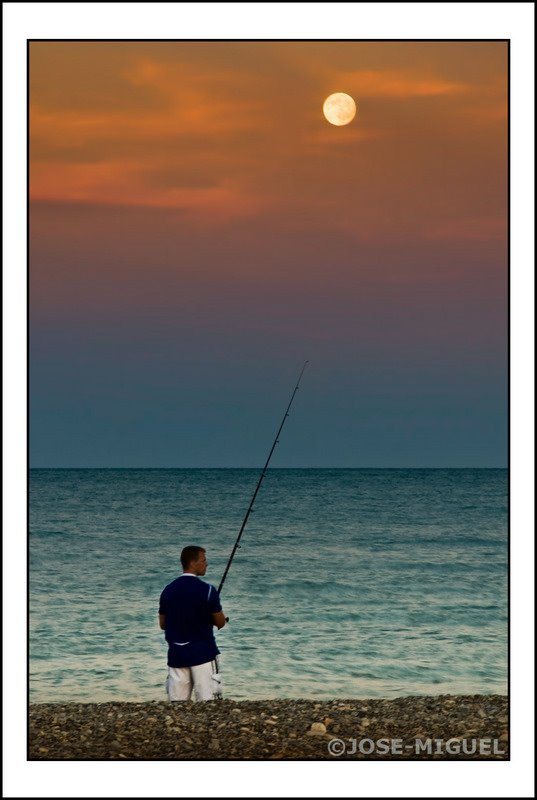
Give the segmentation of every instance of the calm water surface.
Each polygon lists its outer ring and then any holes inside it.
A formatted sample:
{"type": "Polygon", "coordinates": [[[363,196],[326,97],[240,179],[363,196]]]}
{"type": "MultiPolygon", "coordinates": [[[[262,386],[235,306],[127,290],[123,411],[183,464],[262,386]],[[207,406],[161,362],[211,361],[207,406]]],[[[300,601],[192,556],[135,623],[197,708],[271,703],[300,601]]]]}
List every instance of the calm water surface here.
{"type": "MultiPolygon", "coordinates": [[[[367,697],[454,693],[507,693],[507,471],[498,469],[430,470],[274,469],[267,474],[223,590],[222,603],[231,621],[217,636],[226,696],[233,699],[367,697]]],[[[156,620],[160,590],[180,572],[179,555],[184,544],[205,545],[210,565],[205,580],[218,584],[259,476],[258,469],[165,469],[159,470],[69,469],[30,471],[30,701],[165,700],[166,646],[156,620]]]]}

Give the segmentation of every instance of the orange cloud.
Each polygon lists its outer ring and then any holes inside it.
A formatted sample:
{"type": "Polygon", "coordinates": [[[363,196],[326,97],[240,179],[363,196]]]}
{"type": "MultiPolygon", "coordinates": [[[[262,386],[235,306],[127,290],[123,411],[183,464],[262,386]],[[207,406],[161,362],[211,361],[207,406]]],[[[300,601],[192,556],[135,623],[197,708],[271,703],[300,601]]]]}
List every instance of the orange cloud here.
{"type": "Polygon", "coordinates": [[[167,63],[163,64],[142,58],[133,66],[122,72],[124,79],[136,86],[148,87],[163,100],[163,113],[150,117],[142,128],[146,133],[158,131],[162,133],[173,131],[183,134],[189,131],[217,133],[245,131],[262,127],[267,121],[265,107],[253,90],[253,77],[240,71],[220,70],[216,73],[198,73],[188,64],[167,63]]]}
{"type": "Polygon", "coordinates": [[[464,83],[449,81],[439,78],[413,74],[412,72],[397,70],[359,70],[361,71],[343,72],[337,73],[336,78],[340,80],[342,87],[349,87],[345,91],[349,90],[354,91],[361,97],[390,97],[403,98],[415,96],[434,96],[460,94],[469,91],[470,87],[464,83]]]}
{"type": "MultiPolygon", "coordinates": [[[[453,58],[433,62],[429,54],[418,72],[417,56],[410,69],[390,62],[386,69],[378,66],[383,47],[376,48],[351,45],[344,49],[349,56],[327,68],[327,49],[314,44],[270,46],[207,46],[201,56],[195,46],[163,51],[163,56],[142,54],[136,48],[108,47],[105,51],[83,48],[85,61],[78,62],[78,50],[73,46],[53,73],[55,48],[38,48],[42,61],[34,60],[31,102],[31,199],[177,209],[198,216],[201,222],[274,214],[328,228],[353,230],[360,239],[383,235],[382,231],[426,229],[432,237],[445,235],[432,222],[444,218],[451,203],[457,203],[457,214],[497,213],[496,194],[479,190],[480,185],[489,186],[502,145],[500,122],[504,84],[487,66],[478,71],[472,55],[472,83],[463,64],[457,75],[453,58]],[[356,122],[337,131],[322,118],[322,101],[328,80],[330,90],[348,90],[359,100],[356,122]],[[73,78],[67,67],[71,62],[78,71],[73,78]],[[67,92],[67,100],[55,88],[60,84],[67,92]],[[409,98],[409,103],[396,103],[393,99],[409,98]],[[354,63],[368,68],[353,71],[354,63]]],[[[335,60],[343,51],[336,42],[329,51],[335,60]]]]}
{"type": "Polygon", "coordinates": [[[138,162],[118,161],[93,164],[36,164],[32,170],[31,183],[31,199],[41,201],[60,201],[94,203],[106,205],[141,206],[189,210],[210,214],[218,220],[249,216],[258,212],[261,206],[259,198],[253,196],[240,187],[230,183],[216,186],[202,187],[147,186],[138,162]]]}
{"type": "Polygon", "coordinates": [[[150,88],[160,102],[151,103],[144,114],[138,109],[48,109],[32,98],[30,121],[31,129],[31,198],[39,200],[60,200],[189,209],[214,213],[221,217],[248,216],[258,211],[262,203],[247,187],[239,185],[237,170],[243,157],[240,142],[252,132],[266,128],[266,107],[248,87],[252,80],[251,76],[228,70],[210,74],[197,73],[191,66],[174,63],[161,64],[147,59],[139,59],[122,71],[122,78],[130,84],[150,88]]]}
{"type": "Polygon", "coordinates": [[[324,128],[315,130],[307,140],[313,144],[327,145],[336,147],[341,144],[349,144],[380,139],[390,134],[388,130],[383,129],[379,129],[354,126],[343,127],[334,131],[334,127],[327,124],[324,128]]]}

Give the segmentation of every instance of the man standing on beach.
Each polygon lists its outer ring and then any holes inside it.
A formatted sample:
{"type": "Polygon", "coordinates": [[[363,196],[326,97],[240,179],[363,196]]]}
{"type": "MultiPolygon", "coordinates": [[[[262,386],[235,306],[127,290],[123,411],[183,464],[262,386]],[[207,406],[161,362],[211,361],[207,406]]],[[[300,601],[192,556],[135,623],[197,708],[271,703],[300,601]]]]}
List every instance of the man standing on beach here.
{"type": "Polygon", "coordinates": [[[159,612],[159,623],[168,644],[168,667],[167,690],[170,701],[189,701],[193,688],[197,700],[210,700],[221,696],[220,681],[214,660],[219,653],[213,633],[213,626],[222,629],[226,621],[216,588],[200,579],[206,572],[208,564],[205,549],[198,546],[187,546],[181,552],[182,575],[166,586],[160,597],[159,612]]]}

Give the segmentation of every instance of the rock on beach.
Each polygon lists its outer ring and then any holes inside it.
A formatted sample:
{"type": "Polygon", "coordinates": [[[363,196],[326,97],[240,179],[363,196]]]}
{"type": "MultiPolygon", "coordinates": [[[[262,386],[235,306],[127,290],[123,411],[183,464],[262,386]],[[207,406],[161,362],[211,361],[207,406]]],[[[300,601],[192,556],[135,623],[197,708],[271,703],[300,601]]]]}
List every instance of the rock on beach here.
{"type": "Polygon", "coordinates": [[[31,704],[29,712],[29,760],[267,760],[271,759],[330,760],[378,759],[508,760],[508,697],[497,695],[476,695],[460,696],[440,695],[403,697],[389,700],[375,699],[315,700],[220,701],[176,703],[162,702],[128,702],[49,704],[31,704]],[[416,752],[416,739],[423,743],[416,752]],[[377,745],[383,740],[385,752],[377,745]],[[445,749],[449,740],[451,751],[445,749]]]}

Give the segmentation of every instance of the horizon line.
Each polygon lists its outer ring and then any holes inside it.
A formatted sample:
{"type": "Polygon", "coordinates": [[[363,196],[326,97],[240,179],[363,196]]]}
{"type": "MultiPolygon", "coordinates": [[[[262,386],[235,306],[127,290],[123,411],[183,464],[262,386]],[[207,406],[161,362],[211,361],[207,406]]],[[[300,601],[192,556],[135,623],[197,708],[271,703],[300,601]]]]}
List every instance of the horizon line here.
{"type": "MultiPolygon", "coordinates": [[[[29,466],[28,470],[37,469],[58,469],[103,470],[107,469],[114,470],[192,470],[240,469],[257,470],[262,469],[262,466],[29,466]]],[[[391,469],[395,470],[406,469],[509,469],[508,465],[500,466],[487,466],[483,465],[475,466],[451,466],[447,465],[441,466],[429,466],[425,465],[415,466],[409,466],[401,465],[399,466],[282,466],[270,467],[271,470],[300,469],[313,469],[317,470],[326,469],[372,469],[391,469]]]]}

